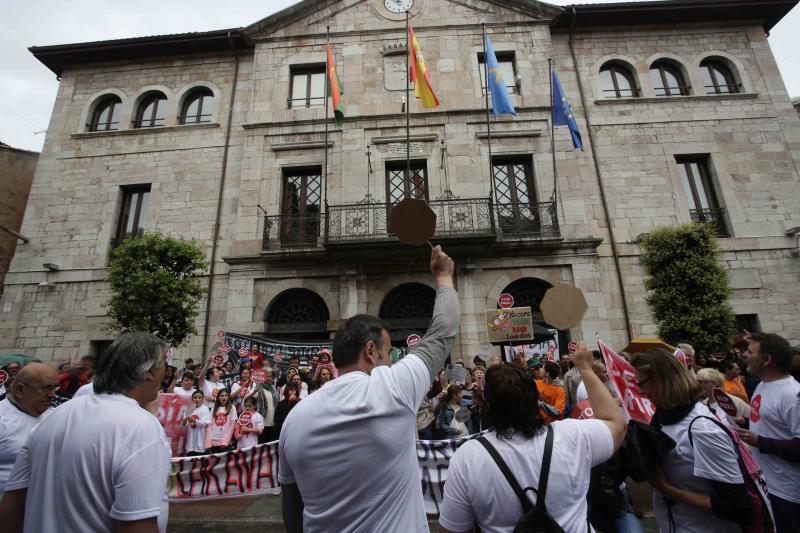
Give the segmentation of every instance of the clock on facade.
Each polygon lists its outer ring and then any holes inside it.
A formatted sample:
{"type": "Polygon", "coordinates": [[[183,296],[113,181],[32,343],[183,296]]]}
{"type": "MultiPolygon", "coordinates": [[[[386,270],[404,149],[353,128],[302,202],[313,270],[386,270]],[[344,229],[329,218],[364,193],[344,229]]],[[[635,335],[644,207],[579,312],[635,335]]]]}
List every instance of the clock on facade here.
{"type": "Polygon", "coordinates": [[[414,0],[384,0],[384,4],[387,10],[394,13],[403,13],[411,9],[412,5],[413,7],[414,0]]]}

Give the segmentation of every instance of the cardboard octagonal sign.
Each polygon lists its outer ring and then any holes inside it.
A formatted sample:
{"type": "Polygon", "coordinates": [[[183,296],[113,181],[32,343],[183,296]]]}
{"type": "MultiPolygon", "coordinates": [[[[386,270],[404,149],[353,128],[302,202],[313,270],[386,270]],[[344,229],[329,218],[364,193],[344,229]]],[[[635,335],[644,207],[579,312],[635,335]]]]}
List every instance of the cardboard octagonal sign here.
{"type": "Polygon", "coordinates": [[[547,323],[556,328],[561,330],[565,330],[578,325],[581,321],[588,306],[582,291],[576,287],[563,283],[550,288],[546,293],[540,304],[540,308],[547,323]]]}
{"type": "Polygon", "coordinates": [[[392,208],[390,231],[396,234],[401,243],[409,245],[419,246],[424,244],[432,238],[435,232],[437,216],[425,201],[411,198],[406,198],[392,208]]]}

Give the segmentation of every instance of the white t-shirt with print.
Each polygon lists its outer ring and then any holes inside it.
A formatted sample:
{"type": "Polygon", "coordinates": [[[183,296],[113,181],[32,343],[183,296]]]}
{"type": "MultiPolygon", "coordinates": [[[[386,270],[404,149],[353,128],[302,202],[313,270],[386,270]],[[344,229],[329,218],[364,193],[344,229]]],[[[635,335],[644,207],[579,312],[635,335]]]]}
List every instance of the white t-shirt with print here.
{"type": "MultiPolygon", "coordinates": [[[[254,446],[258,444],[258,438],[259,434],[250,432],[246,433],[242,433],[242,436],[238,440],[236,448],[240,450],[254,446]]],[[[263,431],[264,427],[264,418],[257,412],[252,412],[251,420],[245,427],[254,428],[263,431]]]]}
{"type": "MultiPolygon", "coordinates": [[[[463,444],[450,460],[439,521],[442,526],[452,531],[468,531],[476,521],[482,532],[509,532],[523,515],[522,506],[510,485],[487,450],[478,441],[470,441],[463,444]]],[[[548,512],[565,531],[587,531],[587,499],[591,468],[609,459],[614,451],[611,431],[604,422],[597,420],[567,420],[553,422],[554,442],[547,488],[546,504],[548,512]]],[[[538,487],[546,436],[546,431],[540,431],[532,440],[515,434],[510,440],[498,439],[492,431],[484,436],[498,451],[522,487],[538,487]]],[[[537,500],[534,492],[528,491],[532,504],[537,500]]]]}
{"type": "Polygon", "coordinates": [[[24,444],[31,429],[52,413],[54,408],[50,408],[38,417],[31,416],[12,404],[8,397],[0,402],[0,497],[3,496],[5,484],[10,475],[17,456],[24,444]]]}
{"type": "MultiPolygon", "coordinates": [[[[770,382],[761,382],[756,388],[751,399],[750,420],[750,430],[764,437],[785,440],[800,438],[800,384],[790,376],[783,379],[770,382]]],[[[753,452],[762,469],[769,493],[796,503],[800,503],[800,464],[789,462],[775,455],[762,453],[754,446],[753,452]]]]}
{"type": "Polygon", "coordinates": [[[424,362],[417,355],[410,354],[394,365],[377,367],[369,375],[359,371],[345,373],[299,402],[289,414],[282,428],[279,447],[279,481],[283,484],[297,483],[304,502],[303,523],[305,533],[336,531],[363,533],[396,531],[405,533],[428,532],[415,443],[417,408],[430,385],[430,374],[424,362]]]}
{"type": "MultiPolygon", "coordinates": [[[[699,419],[692,425],[693,447],[689,440],[689,426],[692,420],[699,416],[715,418],[706,405],[698,402],[689,414],[676,424],[664,425],[661,430],[676,442],[676,447],[667,453],[662,464],[666,477],[671,484],[679,488],[703,494],[715,494],[711,480],[735,485],[744,483],[739,465],[734,443],[730,436],[710,420],[699,419]]],[[[741,533],[741,527],[733,522],[717,518],[709,511],[704,511],[682,503],[676,503],[671,507],[676,531],[696,531],[706,533],[741,533]]],[[[655,490],[653,496],[654,511],[658,524],[662,531],[669,531],[669,513],[663,496],[655,490]]]]}
{"type": "MultiPolygon", "coordinates": [[[[226,384],[221,381],[215,383],[209,380],[205,380],[202,389],[206,397],[216,398],[216,392],[224,388],[226,384]]],[[[214,405],[214,401],[208,401],[207,399],[206,404],[209,408],[209,409],[213,409],[214,405]]]]}
{"type": "Polygon", "coordinates": [[[46,532],[73,533],[115,531],[115,520],[132,521],[158,517],[159,532],[166,531],[168,508],[166,489],[171,457],[170,444],[159,421],[132,399],[120,394],[94,394],[71,400],[55,409],[45,423],[37,425],[31,432],[17,459],[6,487],[7,491],[27,488],[24,527],[25,532],[46,532]]]}
{"type": "Polygon", "coordinates": [[[191,398],[191,397],[196,390],[194,387],[188,390],[184,389],[181,385],[180,387],[176,387],[173,389],[173,393],[180,397],[187,397],[191,398]]]}
{"type": "Polygon", "coordinates": [[[210,409],[203,403],[200,407],[194,408],[188,416],[189,418],[196,417],[194,428],[187,423],[187,435],[186,452],[197,452],[201,453],[205,452],[205,448],[206,426],[211,423],[211,416],[210,409]]]}

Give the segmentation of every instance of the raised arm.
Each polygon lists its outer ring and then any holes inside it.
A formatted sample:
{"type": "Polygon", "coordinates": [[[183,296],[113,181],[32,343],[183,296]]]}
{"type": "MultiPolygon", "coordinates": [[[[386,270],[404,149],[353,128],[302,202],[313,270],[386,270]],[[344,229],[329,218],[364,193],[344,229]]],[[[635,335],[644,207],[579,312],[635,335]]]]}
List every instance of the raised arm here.
{"type": "Polygon", "coordinates": [[[413,349],[413,353],[422,359],[428,368],[432,382],[436,377],[438,370],[443,367],[445,361],[450,353],[457,334],[460,315],[458,295],[453,285],[454,261],[442,251],[440,246],[435,246],[431,253],[430,268],[437,285],[437,290],[432,320],[426,334],[420,343],[413,349]]]}
{"type": "Polygon", "coordinates": [[[611,431],[615,451],[621,446],[626,430],[626,424],[622,409],[606,387],[592,370],[593,357],[585,343],[581,341],[573,357],[573,362],[580,372],[596,419],[604,421],[611,431]]]}

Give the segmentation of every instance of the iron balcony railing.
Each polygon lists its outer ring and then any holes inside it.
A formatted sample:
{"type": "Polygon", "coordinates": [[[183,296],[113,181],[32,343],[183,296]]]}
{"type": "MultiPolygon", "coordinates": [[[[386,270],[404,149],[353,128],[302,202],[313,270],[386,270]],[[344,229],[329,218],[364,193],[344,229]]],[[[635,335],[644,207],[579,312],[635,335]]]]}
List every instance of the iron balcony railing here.
{"type": "MultiPolygon", "coordinates": [[[[395,240],[396,238],[389,230],[391,206],[381,203],[361,203],[344,205],[329,206],[326,214],[291,214],[264,216],[262,247],[264,251],[317,248],[327,245],[337,245],[395,240]]],[[[476,198],[470,199],[448,198],[428,202],[437,216],[434,239],[473,239],[477,238],[520,239],[558,239],[560,235],[555,203],[547,202],[532,204],[493,204],[490,198],[476,198]]]]}
{"type": "Polygon", "coordinates": [[[536,238],[543,239],[555,239],[560,238],[560,232],[555,201],[528,204],[500,204],[496,205],[498,234],[499,238],[516,239],[536,238]]]}
{"type": "Polygon", "coordinates": [[[264,216],[264,221],[262,241],[262,250],[274,250],[318,248],[322,245],[321,239],[324,215],[319,213],[302,214],[298,213],[268,216],[264,216]]]}
{"type": "Polygon", "coordinates": [[[693,222],[707,224],[711,225],[715,230],[718,237],[728,237],[729,234],[725,220],[725,208],[706,208],[702,209],[690,209],[690,215],[693,222]]]}

